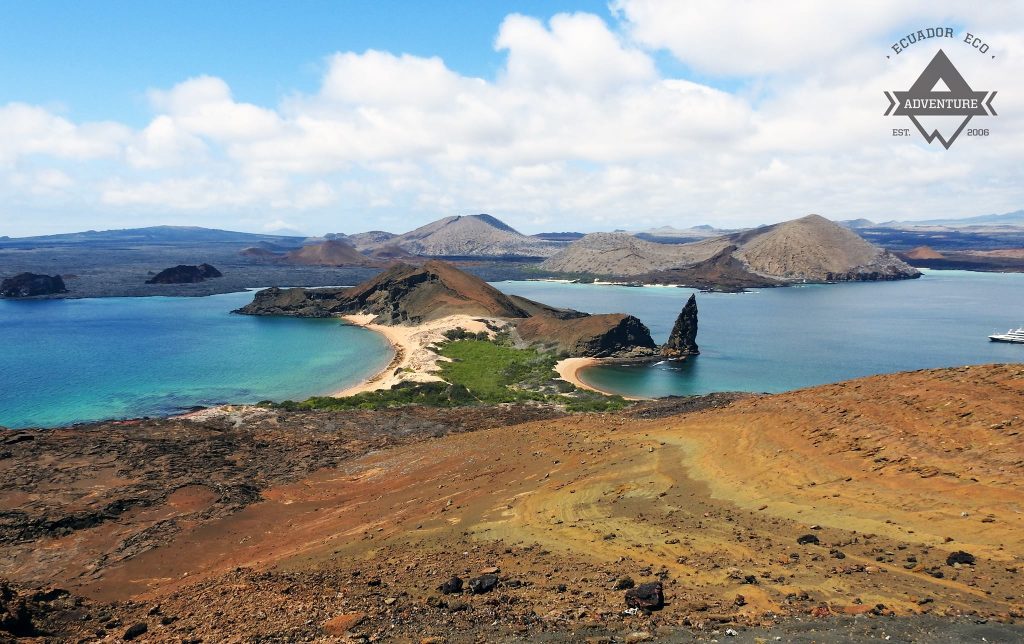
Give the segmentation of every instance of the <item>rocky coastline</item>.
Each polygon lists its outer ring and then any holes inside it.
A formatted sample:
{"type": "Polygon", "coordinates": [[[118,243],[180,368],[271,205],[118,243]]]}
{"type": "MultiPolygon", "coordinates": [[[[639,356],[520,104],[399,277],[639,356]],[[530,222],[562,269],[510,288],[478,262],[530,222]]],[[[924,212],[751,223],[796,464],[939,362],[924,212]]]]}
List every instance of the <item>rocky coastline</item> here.
{"type": "MultiPolygon", "coordinates": [[[[394,386],[401,382],[434,382],[437,356],[430,348],[441,338],[435,331],[450,331],[480,323],[484,326],[473,331],[489,333],[502,329],[510,333],[516,345],[534,347],[572,359],[589,359],[620,363],[637,363],[665,359],[682,359],[696,354],[697,309],[694,295],[684,306],[668,343],[659,347],[654,341],[647,326],[635,316],[624,314],[591,314],[548,306],[522,297],[505,295],[484,281],[445,262],[433,260],[420,266],[398,263],[370,280],[351,288],[307,289],[268,289],[258,292],[251,303],[237,310],[236,314],[322,318],[341,317],[383,334],[404,358],[360,385],[338,393],[345,395],[394,386]],[[422,354],[433,359],[422,358],[410,365],[408,357],[422,354]]],[[[569,382],[593,391],[575,377],[576,371],[569,372],[569,382]]]]}

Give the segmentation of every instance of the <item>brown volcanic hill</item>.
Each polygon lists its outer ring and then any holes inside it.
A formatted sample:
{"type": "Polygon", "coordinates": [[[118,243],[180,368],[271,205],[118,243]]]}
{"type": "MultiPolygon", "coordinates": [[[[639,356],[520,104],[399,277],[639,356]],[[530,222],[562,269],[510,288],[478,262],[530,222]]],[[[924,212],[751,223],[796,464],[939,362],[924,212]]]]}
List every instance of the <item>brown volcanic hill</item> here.
{"type": "Polygon", "coordinates": [[[490,215],[474,215],[446,217],[401,235],[382,238],[378,241],[355,234],[349,238],[355,240],[360,250],[369,250],[386,245],[395,245],[414,255],[437,257],[549,257],[565,245],[531,237],[522,234],[490,215]]]}
{"type": "Polygon", "coordinates": [[[395,244],[390,244],[382,246],[376,246],[365,251],[366,256],[376,260],[387,261],[404,260],[417,260],[418,258],[395,244]]]}
{"type": "Polygon", "coordinates": [[[656,346],[647,327],[636,317],[623,314],[600,314],[577,318],[563,319],[547,316],[536,316],[518,322],[516,330],[522,340],[531,344],[538,344],[554,348],[573,357],[594,357],[639,358],[653,356],[656,352],[656,346]]]}
{"type": "Polygon", "coordinates": [[[752,272],[738,259],[734,256],[737,246],[729,244],[712,257],[687,267],[662,270],[638,276],[636,280],[649,284],[670,284],[683,285],[699,289],[730,292],[739,291],[748,288],[756,288],[778,286],[782,284],[780,280],[759,275],[752,272]]]}
{"type": "Polygon", "coordinates": [[[276,253],[268,249],[260,247],[248,247],[239,251],[239,255],[248,259],[259,261],[272,262],[278,262],[287,259],[284,253],[276,253]]]}
{"type": "Polygon", "coordinates": [[[361,251],[368,250],[389,243],[399,235],[384,231],[368,231],[366,232],[347,235],[338,234],[337,237],[347,241],[361,251]]]}
{"type": "Polygon", "coordinates": [[[734,236],[740,245],[735,255],[753,271],[763,275],[791,280],[836,281],[856,280],[862,278],[887,279],[916,276],[921,274],[893,255],[869,243],[851,230],[817,215],[810,215],[802,218],[744,232],[734,236]]]}
{"type": "Polygon", "coordinates": [[[666,281],[656,273],[686,269],[696,269],[674,275],[684,284],[702,287],[718,279],[731,283],[760,278],[784,281],[833,281],[915,278],[921,274],[890,253],[872,245],[850,230],[817,215],[811,215],[799,219],[683,245],[663,244],[641,240],[627,234],[601,233],[586,236],[541,264],[542,268],[557,272],[632,277],[655,273],[655,281],[666,281]],[[736,247],[730,254],[740,263],[728,264],[720,254],[730,246],[736,247]]]}
{"type": "Polygon", "coordinates": [[[495,318],[526,319],[519,322],[519,335],[526,343],[546,345],[576,356],[609,357],[636,357],[653,355],[654,343],[647,328],[635,317],[621,314],[591,315],[577,311],[553,307],[518,296],[507,296],[477,277],[462,271],[443,261],[430,260],[421,267],[400,263],[358,286],[344,289],[287,289],[271,288],[258,292],[251,303],[235,312],[254,315],[280,315],[300,317],[327,317],[346,314],[372,314],[376,324],[420,323],[460,314],[495,318]]]}
{"type": "Polygon", "coordinates": [[[936,251],[932,248],[928,246],[919,246],[901,255],[909,259],[945,259],[944,255],[936,251]]]}
{"type": "Polygon", "coordinates": [[[399,263],[360,285],[344,289],[267,289],[256,294],[253,302],[239,310],[240,313],[259,315],[286,315],[304,317],[326,317],[342,314],[374,314],[378,324],[418,323],[458,314],[514,318],[525,317],[529,315],[508,297],[479,278],[459,270],[446,262],[428,260],[422,267],[399,263]]]}
{"type": "Polygon", "coordinates": [[[591,233],[572,243],[566,248],[543,262],[541,268],[552,271],[565,273],[623,277],[633,276],[695,264],[712,256],[728,243],[723,237],[717,247],[714,243],[702,242],[695,244],[661,244],[640,239],[629,233],[591,233]]]}
{"type": "Polygon", "coordinates": [[[308,245],[288,253],[285,257],[286,261],[295,264],[325,266],[358,266],[362,267],[377,266],[381,264],[368,258],[351,245],[342,240],[328,240],[320,243],[308,245]]]}

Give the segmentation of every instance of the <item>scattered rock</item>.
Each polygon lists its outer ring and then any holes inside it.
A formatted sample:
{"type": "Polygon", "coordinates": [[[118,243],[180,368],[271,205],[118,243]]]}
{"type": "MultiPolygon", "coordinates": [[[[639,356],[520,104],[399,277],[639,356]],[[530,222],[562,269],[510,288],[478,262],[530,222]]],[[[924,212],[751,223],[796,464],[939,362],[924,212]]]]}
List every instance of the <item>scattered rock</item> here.
{"type": "Polygon", "coordinates": [[[483,594],[492,590],[497,586],[498,580],[497,575],[491,574],[484,574],[469,581],[469,589],[474,594],[483,594]]]}
{"type": "Polygon", "coordinates": [[[339,636],[343,635],[363,622],[366,618],[366,614],[361,612],[354,612],[339,615],[325,622],[323,629],[328,635],[339,636]]]}
{"type": "Polygon", "coordinates": [[[17,636],[25,636],[32,635],[35,631],[28,606],[25,598],[5,580],[0,580],[0,632],[5,632],[17,636]]]}
{"type": "Polygon", "coordinates": [[[646,610],[660,610],[664,605],[663,587],[661,582],[651,582],[642,584],[634,588],[628,590],[625,594],[625,602],[628,607],[646,610]]]}
{"type": "Polygon", "coordinates": [[[800,545],[818,545],[820,542],[819,538],[813,534],[805,534],[805,535],[798,537],[796,541],[800,545]]]}
{"type": "Polygon", "coordinates": [[[630,576],[624,576],[619,578],[615,581],[614,588],[616,590],[624,590],[631,589],[635,587],[635,582],[630,576]]]}
{"type": "Polygon", "coordinates": [[[128,641],[133,640],[147,633],[148,631],[148,625],[144,622],[139,622],[128,628],[122,636],[122,639],[128,641]]]}
{"type": "Polygon", "coordinates": [[[460,577],[456,576],[452,576],[450,579],[441,584],[438,588],[439,591],[444,594],[456,594],[462,592],[464,583],[460,577]]]}
{"type": "Polygon", "coordinates": [[[967,565],[974,565],[976,561],[975,556],[965,551],[957,551],[952,553],[947,557],[946,562],[947,565],[952,566],[956,564],[967,565]]]}

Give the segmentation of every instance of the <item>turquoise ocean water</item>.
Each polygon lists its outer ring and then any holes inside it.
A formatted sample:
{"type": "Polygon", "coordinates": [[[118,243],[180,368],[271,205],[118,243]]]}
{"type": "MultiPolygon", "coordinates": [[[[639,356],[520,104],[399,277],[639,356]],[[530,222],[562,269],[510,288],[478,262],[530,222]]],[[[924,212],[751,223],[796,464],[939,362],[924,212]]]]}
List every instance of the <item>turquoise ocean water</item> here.
{"type": "MultiPolygon", "coordinates": [[[[922,279],[896,282],[819,285],[770,289],[738,294],[698,294],[700,356],[685,361],[646,366],[601,366],[582,371],[580,377],[589,384],[625,395],[648,396],[683,395],[732,390],[776,392],[879,373],[990,362],[1024,362],[1024,346],[988,342],[987,335],[1024,325],[1024,274],[999,274],[958,271],[928,271],[922,279]]],[[[535,282],[507,282],[496,284],[502,290],[554,305],[575,308],[593,313],[624,312],[635,314],[648,325],[657,343],[664,342],[691,289],[656,287],[639,288],[535,282]]]]}
{"type": "Polygon", "coordinates": [[[172,414],[192,406],[232,402],[254,402],[264,399],[298,399],[339,390],[381,370],[393,356],[387,341],[376,333],[330,320],[310,320],[232,315],[230,311],[252,300],[251,292],[195,298],[169,297],[28,301],[0,301],[0,425],[15,428],[31,426],[47,427],[90,420],[172,414]]]}
{"type": "MultiPolygon", "coordinates": [[[[228,313],[251,299],[251,292],[197,298],[119,298],[41,301],[0,301],[0,425],[9,427],[50,426],[100,419],[172,414],[195,405],[304,398],[341,389],[381,370],[392,357],[387,342],[377,334],[331,320],[247,317],[228,313]]],[[[822,285],[764,290],[740,294],[699,294],[701,355],[683,362],[641,366],[602,366],[581,373],[588,383],[622,394],[648,396],[681,395],[733,390],[776,392],[878,373],[989,362],[1024,362],[1024,346],[990,343],[987,334],[1024,324],[1024,274],[992,274],[946,271],[929,273],[920,280],[887,283],[822,285]]],[[[658,343],[665,340],[681,307],[692,290],[660,287],[635,288],[539,282],[500,282],[497,288],[550,304],[594,312],[628,312],[645,321],[658,343]]]]}

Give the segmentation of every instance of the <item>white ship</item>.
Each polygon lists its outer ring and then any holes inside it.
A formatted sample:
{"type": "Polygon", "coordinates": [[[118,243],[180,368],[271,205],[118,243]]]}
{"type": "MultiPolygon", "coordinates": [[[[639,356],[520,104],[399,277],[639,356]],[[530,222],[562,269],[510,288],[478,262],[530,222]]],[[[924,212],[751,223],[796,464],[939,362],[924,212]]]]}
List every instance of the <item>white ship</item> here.
{"type": "Polygon", "coordinates": [[[1011,329],[1004,334],[995,334],[989,336],[990,341],[996,342],[1019,343],[1024,344],[1024,327],[1020,327],[1015,330],[1011,329]]]}

